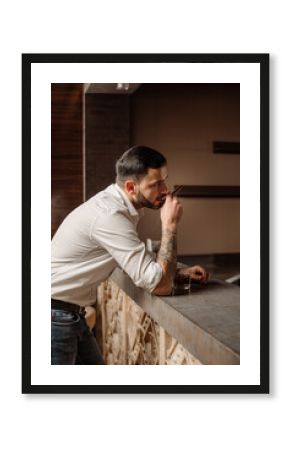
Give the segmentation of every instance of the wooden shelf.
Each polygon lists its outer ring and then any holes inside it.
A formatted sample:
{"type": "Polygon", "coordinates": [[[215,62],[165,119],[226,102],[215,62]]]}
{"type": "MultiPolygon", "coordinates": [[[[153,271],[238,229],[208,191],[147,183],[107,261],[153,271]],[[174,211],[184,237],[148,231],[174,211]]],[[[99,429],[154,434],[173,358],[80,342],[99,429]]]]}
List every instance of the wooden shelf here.
{"type": "MultiPolygon", "coordinates": [[[[197,185],[185,185],[178,193],[178,197],[192,197],[221,198],[240,198],[240,186],[213,186],[203,185],[205,186],[197,185]]],[[[174,188],[176,187],[178,186],[174,186],[174,188]]]]}
{"type": "Polygon", "coordinates": [[[226,142],[216,141],[214,142],[213,143],[213,151],[214,153],[223,154],[240,154],[240,143],[238,142],[226,142]]]}

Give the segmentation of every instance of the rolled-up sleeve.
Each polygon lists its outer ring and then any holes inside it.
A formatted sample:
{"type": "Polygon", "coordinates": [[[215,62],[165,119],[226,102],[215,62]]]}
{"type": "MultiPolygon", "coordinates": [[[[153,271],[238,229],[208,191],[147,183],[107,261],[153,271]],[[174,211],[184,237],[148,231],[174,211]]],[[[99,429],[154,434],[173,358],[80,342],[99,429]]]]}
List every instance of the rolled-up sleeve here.
{"type": "Polygon", "coordinates": [[[134,224],[121,212],[117,211],[106,215],[101,215],[94,222],[91,232],[91,239],[107,251],[115,260],[118,264],[129,276],[133,281],[136,286],[143,288],[150,292],[154,290],[159,283],[162,277],[162,267],[155,261],[153,256],[147,250],[143,241],[139,238],[134,224]]]}

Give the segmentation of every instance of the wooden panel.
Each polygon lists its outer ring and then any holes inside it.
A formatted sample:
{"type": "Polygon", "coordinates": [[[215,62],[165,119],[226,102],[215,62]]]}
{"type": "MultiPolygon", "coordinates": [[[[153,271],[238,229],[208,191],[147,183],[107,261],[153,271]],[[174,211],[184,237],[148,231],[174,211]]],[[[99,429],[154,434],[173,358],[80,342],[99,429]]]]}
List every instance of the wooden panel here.
{"type": "Polygon", "coordinates": [[[186,350],[175,338],[171,336],[155,321],[147,314],[121,289],[112,280],[108,280],[100,285],[98,289],[98,310],[96,332],[97,339],[102,350],[103,357],[107,365],[170,365],[174,364],[179,365],[200,365],[201,363],[197,358],[186,350]]]}
{"type": "Polygon", "coordinates": [[[115,181],[115,163],[117,158],[129,147],[130,125],[130,95],[86,94],[85,99],[85,150],[86,167],[85,171],[86,175],[86,200],[115,181]]]}
{"type": "MultiPolygon", "coordinates": [[[[195,186],[185,185],[179,190],[177,195],[180,197],[209,197],[211,198],[216,197],[225,198],[230,197],[228,198],[237,197],[237,199],[240,195],[240,186],[195,186]]],[[[178,187],[174,186],[174,189],[178,187]]]]}
{"type": "Polygon", "coordinates": [[[51,88],[51,172],[52,218],[51,233],[53,235],[60,224],[67,214],[82,202],[82,100],[83,84],[74,84],[52,83],[51,88]]]}

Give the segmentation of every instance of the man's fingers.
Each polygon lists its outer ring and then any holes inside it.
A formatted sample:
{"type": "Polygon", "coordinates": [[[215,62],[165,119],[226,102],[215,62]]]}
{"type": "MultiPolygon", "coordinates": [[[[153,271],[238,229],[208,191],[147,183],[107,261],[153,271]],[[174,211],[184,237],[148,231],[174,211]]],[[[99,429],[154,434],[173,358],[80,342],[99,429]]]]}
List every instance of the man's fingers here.
{"type": "Polygon", "coordinates": [[[207,283],[209,276],[209,275],[204,269],[198,268],[196,271],[191,274],[191,278],[202,283],[207,283]]]}
{"type": "Polygon", "coordinates": [[[198,281],[202,279],[202,275],[201,275],[197,273],[191,273],[190,276],[191,278],[198,281]]]}
{"type": "Polygon", "coordinates": [[[209,273],[207,272],[205,272],[205,274],[203,278],[202,282],[206,284],[208,281],[209,277],[209,273]]]}

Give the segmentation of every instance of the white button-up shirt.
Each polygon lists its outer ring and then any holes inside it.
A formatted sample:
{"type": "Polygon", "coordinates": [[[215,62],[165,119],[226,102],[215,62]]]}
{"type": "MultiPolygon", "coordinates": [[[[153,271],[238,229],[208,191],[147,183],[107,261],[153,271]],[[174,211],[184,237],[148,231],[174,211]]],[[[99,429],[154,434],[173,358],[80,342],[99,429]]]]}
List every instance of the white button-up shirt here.
{"type": "Polygon", "coordinates": [[[63,221],[52,240],[52,272],[51,276],[52,282],[51,297],[60,300],[85,306],[92,304],[96,301],[96,295],[97,285],[108,278],[117,265],[121,267],[130,277],[137,286],[152,292],[161,280],[162,274],[162,268],[155,260],[153,254],[146,250],[145,243],[139,239],[136,229],[138,221],[143,213],[142,208],[139,214],[123,190],[116,184],[112,184],[106,189],[100,192],[71,212],[63,221]]]}

